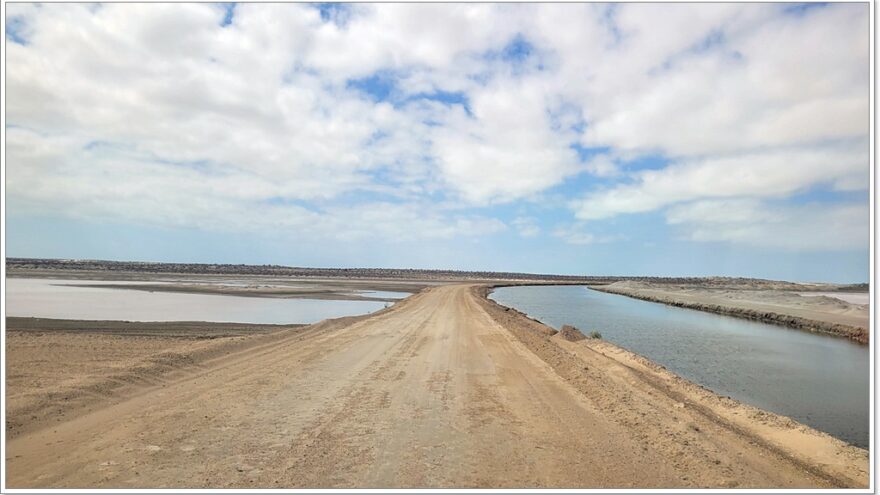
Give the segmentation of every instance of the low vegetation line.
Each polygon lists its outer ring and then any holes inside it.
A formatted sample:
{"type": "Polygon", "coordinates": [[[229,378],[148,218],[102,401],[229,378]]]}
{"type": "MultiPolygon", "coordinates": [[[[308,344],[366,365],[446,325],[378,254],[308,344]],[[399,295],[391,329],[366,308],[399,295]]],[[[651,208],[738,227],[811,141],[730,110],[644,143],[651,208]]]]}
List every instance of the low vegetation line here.
{"type": "Polygon", "coordinates": [[[631,293],[626,291],[616,290],[606,286],[590,286],[591,289],[603,292],[682,308],[691,309],[723,315],[736,317],[813,332],[848,338],[862,344],[869,344],[869,331],[864,328],[803,318],[794,316],[764,311],[759,311],[736,307],[683,301],[662,297],[631,293]]]}

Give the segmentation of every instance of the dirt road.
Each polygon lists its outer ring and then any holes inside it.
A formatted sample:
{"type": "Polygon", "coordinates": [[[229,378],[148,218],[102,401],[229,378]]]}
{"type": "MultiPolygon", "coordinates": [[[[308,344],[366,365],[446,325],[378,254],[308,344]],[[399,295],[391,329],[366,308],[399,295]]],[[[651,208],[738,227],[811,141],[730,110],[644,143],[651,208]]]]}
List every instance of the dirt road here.
{"type": "Polygon", "coordinates": [[[864,486],[867,482],[867,459],[859,449],[845,448],[823,436],[808,448],[823,450],[832,469],[811,465],[694,407],[679,406],[681,398],[642,378],[648,372],[586,347],[569,350],[546,336],[523,340],[503,325],[471,287],[460,285],[431,288],[371,317],[345,320],[255,337],[252,345],[202,363],[186,374],[67,421],[48,424],[7,442],[7,486],[12,487],[511,487],[864,486]],[[589,379],[571,375],[580,369],[609,383],[591,395],[589,379]],[[551,350],[564,358],[547,358],[551,350]]]}

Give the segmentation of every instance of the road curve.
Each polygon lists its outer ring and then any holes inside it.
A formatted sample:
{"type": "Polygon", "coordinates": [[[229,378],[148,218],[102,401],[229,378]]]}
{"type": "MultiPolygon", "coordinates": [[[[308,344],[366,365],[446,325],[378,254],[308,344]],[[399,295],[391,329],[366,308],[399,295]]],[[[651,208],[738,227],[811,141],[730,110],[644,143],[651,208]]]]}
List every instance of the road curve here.
{"type": "MultiPolygon", "coordinates": [[[[76,418],[19,436],[7,442],[7,486],[68,488],[263,487],[677,487],[703,486],[819,487],[839,484],[730,431],[691,442],[697,450],[674,450],[670,442],[683,441],[659,430],[683,427],[669,417],[665,423],[622,421],[602,402],[568,380],[493,317],[469,285],[433,287],[373,316],[289,331],[245,350],[206,363],[186,376],[76,418]]],[[[625,393],[661,408],[656,389],[634,386],[625,393]]]]}

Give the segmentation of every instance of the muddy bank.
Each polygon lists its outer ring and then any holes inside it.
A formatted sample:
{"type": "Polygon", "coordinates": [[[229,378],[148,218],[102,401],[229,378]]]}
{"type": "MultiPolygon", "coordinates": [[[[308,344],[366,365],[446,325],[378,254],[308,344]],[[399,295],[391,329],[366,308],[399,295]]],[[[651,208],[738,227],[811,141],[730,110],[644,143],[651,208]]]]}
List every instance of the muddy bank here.
{"type": "MultiPolygon", "coordinates": [[[[664,293],[651,293],[645,290],[629,287],[621,287],[612,285],[589,286],[595,290],[678,307],[703,311],[753,320],[771,324],[780,325],[816,333],[821,333],[844,337],[866,345],[869,341],[869,332],[866,327],[850,325],[829,321],[823,321],[816,319],[763,309],[743,307],[744,302],[739,305],[727,304],[719,304],[706,301],[688,300],[682,295],[670,290],[664,293]]],[[[826,318],[835,318],[830,313],[826,318]]],[[[780,306],[781,312],[786,310],[780,306]]]]}
{"type": "Polygon", "coordinates": [[[700,486],[742,487],[748,484],[727,463],[751,464],[766,456],[773,456],[791,463],[836,487],[868,487],[868,452],[788,418],[765,411],[717,394],[682,378],[647,359],[600,339],[569,341],[536,320],[526,317],[518,311],[499,305],[487,297],[492,288],[483,286],[471,289],[487,313],[562,377],[592,400],[597,407],[652,445],[660,447],[677,463],[690,466],[699,472],[701,464],[712,463],[704,468],[715,472],[715,482],[700,486]]]}

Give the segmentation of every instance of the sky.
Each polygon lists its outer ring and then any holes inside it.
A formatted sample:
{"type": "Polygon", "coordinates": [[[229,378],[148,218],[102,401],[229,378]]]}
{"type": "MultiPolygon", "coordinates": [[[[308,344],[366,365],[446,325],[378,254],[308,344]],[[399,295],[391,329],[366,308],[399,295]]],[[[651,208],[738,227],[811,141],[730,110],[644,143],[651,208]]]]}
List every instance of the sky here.
{"type": "Polygon", "coordinates": [[[6,256],[342,267],[401,267],[596,275],[741,276],[804,281],[863,282],[869,280],[870,69],[868,4],[88,4],[6,4],[6,256]]]}

